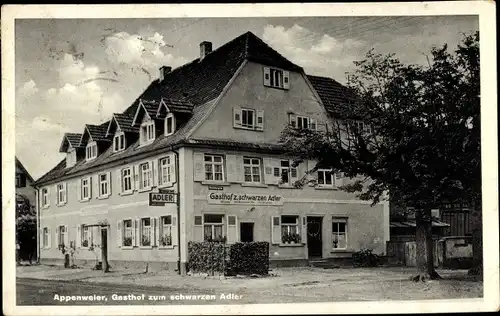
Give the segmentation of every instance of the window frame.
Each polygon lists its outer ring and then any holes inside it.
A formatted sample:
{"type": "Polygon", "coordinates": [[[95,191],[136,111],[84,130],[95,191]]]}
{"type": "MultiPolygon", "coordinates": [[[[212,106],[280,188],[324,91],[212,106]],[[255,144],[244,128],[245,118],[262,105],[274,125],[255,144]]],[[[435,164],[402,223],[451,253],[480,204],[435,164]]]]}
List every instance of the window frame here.
{"type": "Polygon", "coordinates": [[[273,88],[285,89],[284,88],[284,71],[280,69],[270,67],[269,74],[270,75],[269,82],[269,86],[273,88]],[[276,78],[278,82],[278,84],[275,84],[276,78]]]}
{"type": "Polygon", "coordinates": [[[49,241],[50,235],[49,228],[47,227],[43,227],[43,238],[42,243],[43,249],[48,249],[49,247],[49,241]]]}
{"type": "Polygon", "coordinates": [[[110,189],[110,178],[108,173],[102,173],[98,174],[98,194],[99,198],[103,198],[107,197],[111,194],[110,189]],[[106,193],[103,193],[102,188],[105,183],[106,193]],[[105,176],[106,180],[104,181],[103,182],[101,176],[105,176]]]}
{"type": "Polygon", "coordinates": [[[336,187],[335,180],[335,173],[330,169],[318,169],[317,172],[317,181],[318,179],[317,186],[320,187],[329,187],[334,188],[336,187]],[[327,173],[330,173],[331,180],[331,184],[327,184],[326,181],[326,177],[327,173]],[[323,183],[320,183],[320,172],[323,173],[323,183]]]}
{"type": "Polygon", "coordinates": [[[146,145],[151,143],[155,141],[156,136],[155,121],[151,119],[150,119],[143,122],[140,127],[140,144],[142,145],[146,145]],[[153,135],[150,135],[150,131],[151,133],[153,135]]]}
{"type": "Polygon", "coordinates": [[[298,215],[290,215],[282,214],[284,215],[280,215],[280,242],[281,244],[285,244],[287,243],[283,240],[284,236],[284,230],[283,232],[284,227],[287,227],[287,233],[290,234],[291,229],[289,228],[294,227],[296,227],[296,231],[295,234],[299,235],[300,242],[297,244],[302,244],[301,228],[300,221],[300,216],[298,215]],[[283,223],[283,218],[285,217],[291,217],[295,218],[295,223],[283,223]]]}
{"type": "Polygon", "coordinates": [[[174,134],[176,130],[176,124],[175,115],[172,113],[168,113],[165,118],[165,127],[164,125],[165,135],[168,136],[174,134]],[[168,130],[168,123],[169,119],[171,119],[172,125],[171,124],[172,129],[170,133],[168,130]]]}
{"type": "Polygon", "coordinates": [[[141,217],[139,220],[139,237],[140,235],[139,246],[141,248],[152,248],[153,245],[154,231],[153,219],[150,217],[141,217]],[[143,237],[145,237],[144,232],[145,227],[149,227],[149,245],[144,245],[143,242],[143,237]],[[146,220],[150,221],[148,226],[144,226],[144,221],[146,220]]]}
{"type": "Polygon", "coordinates": [[[81,179],[81,200],[83,201],[87,201],[91,199],[91,182],[90,177],[85,177],[81,179]],[[87,183],[87,190],[88,196],[85,197],[84,192],[85,192],[85,188],[84,184],[85,180],[87,183]]]}
{"type": "Polygon", "coordinates": [[[244,156],[243,159],[243,179],[244,183],[255,184],[261,184],[263,181],[263,172],[262,164],[263,166],[262,160],[261,158],[244,156]],[[253,168],[257,167],[253,163],[255,160],[258,161],[258,166],[257,164],[259,181],[254,181],[255,173],[254,175],[253,168]],[[246,168],[250,168],[250,175],[251,181],[247,181],[246,178],[247,174],[246,172],[246,168]],[[250,164],[246,164],[244,160],[249,160],[250,164]]]}
{"type": "Polygon", "coordinates": [[[66,238],[65,237],[68,232],[65,225],[59,225],[58,227],[58,231],[59,237],[58,235],[59,241],[59,245],[56,246],[60,247],[58,246],[62,244],[69,247],[69,245],[65,245],[64,242],[66,238]]]}
{"type": "Polygon", "coordinates": [[[216,227],[220,227],[221,233],[221,237],[222,239],[227,236],[224,235],[225,229],[225,223],[224,225],[225,219],[225,215],[223,214],[214,214],[211,213],[207,214],[203,214],[202,221],[203,240],[207,242],[207,236],[205,233],[206,227],[210,227],[211,237],[215,236],[215,231],[216,227]],[[220,222],[207,222],[206,217],[207,216],[220,216],[220,222]]]}
{"type": "Polygon", "coordinates": [[[173,166],[173,162],[171,158],[171,156],[166,156],[159,159],[158,160],[158,184],[160,187],[171,186],[173,185],[171,175],[172,170],[173,166]],[[166,173],[167,181],[164,181],[164,176],[166,173]],[[168,162],[165,164],[161,163],[164,161],[168,162]]]}
{"type": "Polygon", "coordinates": [[[57,196],[56,194],[57,205],[59,206],[63,205],[67,203],[67,193],[66,184],[63,182],[56,184],[56,188],[57,196]]]}
{"type": "Polygon", "coordinates": [[[95,159],[97,156],[97,143],[94,141],[90,142],[89,142],[86,147],[86,161],[89,161],[95,159]]]}
{"type": "Polygon", "coordinates": [[[132,168],[130,167],[125,167],[127,168],[122,168],[120,171],[120,180],[121,178],[120,189],[122,194],[129,193],[133,192],[133,175],[132,168]],[[125,189],[126,185],[125,186],[127,178],[129,181],[129,187],[131,187],[127,190],[125,189]],[[128,171],[128,175],[125,175],[125,172],[128,171]]]}
{"type": "Polygon", "coordinates": [[[91,226],[86,225],[82,225],[81,228],[81,240],[80,242],[81,248],[85,248],[85,249],[90,247],[92,242],[91,237],[91,226]],[[84,246],[83,241],[87,240],[87,246],[84,246]],[[85,231],[87,234],[86,239],[85,236],[85,231]]]}
{"type": "Polygon", "coordinates": [[[42,208],[46,208],[49,207],[50,203],[49,195],[49,191],[48,188],[42,188],[42,208]]]}
{"type": "Polygon", "coordinates": [[[122,229],[121,244],[121,248],[128,249],[132,249],[134,246],[134,240],[133,236],[135,232],[134,231],[134,225],[133,223],[134,219],[129,219],[131,218],[122,220],[122,226],[121,231],[122,229]],[[131,243],[129,246],[125,245],[124,240],[125,242],[125,238],[129,238],[126,236],[126,232],[129,231],[130,229],[130,235],[129,237],[131,241],[131,243]],[[127,222],[130,222],[130,227],[126,227],[125,223],[127,222]]]}
{"type": "Polygon", "coordinates": [[[158,241],[158,247],[161,248],[173,248],[173,220],[173,216],[171,215],[164,215],[159,217],[159,221],[160,221],[158,230],[159,230],[160,239],[158,241]],[[162,242],[162,238],[167,237],[165,234],[165,229],[169,227],[169,230],[170,244],[163,245],[162,242]],[[170,218],[170,224],[165,224],[163,220],[167,218],[170,218]]]}
{"type": "MultiPolygon", "coordinates": [[[[346,217],[332,216],[332,227],[331,225],[332,233],[332,251],[344,251],[349,248],[348,247],[348,218],[346,217]],[[335,237],[334,224],[344,224],[344,232],[343,232],[345,243],[345,247],[341,248],[334,248],[335,242],[334,244],[335,237]]],[[[339,225],[336,233],[337,239],[337,244],[338,242],[339,237],[342,233],[340,232],[339,225]]]]}
{"type": "Polygon", "coordinates": [[[126,147],[126,143],[125,134],[123,131],[118,131],[113,138],[113,151],[114,153],[123,151],[126,147]]]}
{"type": "Polygon", "coordinates": [[[139,164],[139,190],[144,191],[152,189],[153,185],[153,169],[150,161],[149,161],[139,164]],[[144,172],[148,174],[147,180],[148,178],[148,186],[144,186],[144,172]],[[147,171],[142,169],[144,165],[147,165],[148,167],[147,171]]]}
{"type": "Polygon", "coordinates": [[[225,182],[225,169],[224,167],[225,159],[224,155],[216,154],[206,154],[205,152],[204,157],[204,178],[206,182],[214,182],[221,183],[225,182]],[[211,165],[212,166],[211,171],[212,179],[207,179],[207,165],[211,165]],[[221,166],[221,172],[216,172],[215,170],[215,166],[221,166]],[[216,162],[214,158],[216,157],[220,157],[221,158],[221,162],[216,162]],[[216,179],[216,174],[218,174],[221,173],[221,175],[222,179],[216,179]],[[211,161],[206,161],[207,157],[211,157],[211,161]]]}
{"type": "MultiPolygon", "coordinates": [[[[293,178],[297,178],[298,172],[297,167],[292,167],[293,161],[294,160],[286,159],[280,159],[279,173],[280,181],[280,185],[285,186],[289,186],[293,185],[292,178],[292,174],[294,172],[296,176],[294,177],[293,178]],[[288,171],[286,172],[288,179],[287,183],[283,181],[284,171],[288,171]],[[287,162],[288,164],[288,168],[287,166],[283,166],[283,162],[287,162]]],[[[275,171],[272,172],[275,174],[275,171]]]]}
{"type": "Polygon", "coordinates": [[[257,114],[255,109],[245,108],[240,108],[241,114],[241,126],[239,126],[243,129],[255,130],[257,125],[257,114]],[[250,111],[251,116],[252,124],[245,124],[243,119],[244,117],[244,112],[246,113],[247,121],[248,121],[249,113],[250,111]]]}

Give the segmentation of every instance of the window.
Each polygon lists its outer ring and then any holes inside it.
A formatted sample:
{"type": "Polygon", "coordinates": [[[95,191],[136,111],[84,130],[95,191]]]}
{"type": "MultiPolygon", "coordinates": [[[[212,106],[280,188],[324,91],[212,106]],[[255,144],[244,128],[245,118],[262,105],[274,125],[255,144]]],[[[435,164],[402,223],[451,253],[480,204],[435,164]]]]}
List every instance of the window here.
{"type": "Polygon", "coordinates": [[[160,232],[159,246],[172,246],[172,216],[164,216],[160,217],[160,232]]]}
{"type": "Polygon", "coordinates": [[[271,87],[283,88],[283,71],[276,69],[270,69],[270,73],[269,84],[271,87]]]}
{"type": "Polygon", "coordinates": [[[109,181],[110,181],[109,177],[107,173],[103,174],[100,174],[98,178],[99,180],[99,195],[100,197],[104,197],[109,196],[110,192],[109,191],[109,181]]]}
{"type": "Polygon", "coordinates": [[[49,229],[46,227],[44,227],[43,230],[43,239],[42,244],[44,248],[46,248],[50,247],[49,242],[50,235],[49,233],[49,229]]]}
{"type": "Polygon", "coordinates": [[[242,127],[251,128],[253,129],[255,125],[255,111],[250,109],[241,109],[242,121],[242,127]]]}
{"type": "Polygon", "coordinates": [[[363,121],[355,120],[356,121],[351,121],[350,125],[353,131],[365,133],[371,133],[372,131],[371,127],[369,124],[365,124],[363,121]]]}
{"type": "Polygon", "coordinates": [[[300,129],[308,129],[309,127],[309,117],[297,116],[297,128],[300,129]]]}
{"type": "Polygon", "coordinates": [[[317,129],[317,125],[315,119],[305,116],[299,116],[294,114],[290,114],[289,118],[290,122],[290,124],[293,128],[302,129],[308,129],[315,130],[317,129]]]}
{"type": "Polygon", "coordinates": [[[247,182],[260,183],[261,181],[261,166],[260,159],[256,158],[249,158],[245,157],[243,158],[244,168],[244,181],[247,182]]]}
{"type": "Polygon", "coordinates": [[[247,109],[243,108],[235,107],[233,109],[233,127],[243,129],[263,131],[264,127],[264,111],[262,110],[247,109]]]}
{"type": "Polygon", "coordinates": [[[49,205],[49,195],[48,190],[47,188],[43,188],[42,191],[42,207],[48,207],[49,205]]]}
{"type": "Polygon", "coordinates": [[[175,118],[173,114],[172,113],[168,113],[165,120],[165,135],[170,135],[174,133],[175,131],[175,118]]]}
{"type": "Polygon", "coordinates": [[[133,245],[133,229],[132,220],[124,220],[123,223],[123,243],[122,245],[126,247],[132,247],[133,245]]]}
{"type": "Polygon", "coordinates": [[[57,184],[57,204],[60,205],[66,203],[66,184],[64,183],[59,183],[61,184],[57,184]]]}
{"type": "Polygon", "coordinates": [[[205,214],[204,217],[204,240],[209,240],[222,241],[223,239],[223,215],[215,215],[205,214]]]}
{"type": "Polygon", "coordinates": [[[318,172],[318,185],[321,186],[331,186],[333,187],[335,183],[334,175],[331,170],[323,169],[319,169],[318,172]]]}
{"type": "Polygon", "coordinates": [[[332,222],[332,248],[335,249],[346,249],[347,247],[347,218],[343,218],[333,217],[332,222]]]}
{"type": "Polygon", "coordinates": [[[129,192],[132,190],[132,177],[131,168],[126,168],[121,170],[121,177],[122,181],[121,182],[121,191],[122,193],[129,192]]]}
{"type": "MultiPolygon", "coordinates": [[[[66,237],[67,232],[66,230],[66,226],[62,225],[60,225],[58,231],[59,231],[58,234],[59,245],[65,245],[66,237]]],[[[66,246],[70,246],[68,245],[66,245],[66,246]]]]}
{"type": "Polygon", "coordinates": [[[81,181],[81,190],[82,190],[81,194],[82,200],[87,200],[91,198],[90,191],[90,178],[83,178],[81,181]]]}
{"type": "Polygon", "coordinates": [[[114,152],[118,152],[124,150],[125,148],[125,134],[122,132],[115,134],[113,141],[113,150],[114,152]]]}
{"type": "Polygon", "coordinates": [[[299,225],[299,217],[297,216],[281,216],[281,242],[284,243],[292,243],[290,242],[298,243],[300,242],[299,225]]]}
{"type": "Polygon", "coordinates": [[[174,165],[173,167],[170,155],[169,157],[166,157],[159,160],[159,185],[165,185],[170,184],[172,183],[172,179],[171,175],[173,171],[174,165]]]}
{"type": "Polygon", "coordinates": [[[81,245],[84,249],[85,248],[89,247],[91,245],[90,232],[90,227],[85,225],[82,226],[81,245]]]}
{"type": "Polygon", "coordinates": [[[208,154],[204,155],[205,175],[205,180],[210,181],[224,181],[223,172],[223,157],[219,155],[206,155],[208,154]]]}
{"type": "Polygon", "coordinates": [[[283,184],[290,184],[292,183],[291,178],[297,178],[297,169],[292,167],[291,166],[291,161],[289,160],[281,160],[280,164],[280,168],[275,168],[274,173],[276,177],[277,173],[281,178],[282,185],[283,184]]]}
{"type": "Polygon", "coordinates": [[[141,140],[141,144],[146,144],[152,142],[155,138],[155,126],[154,121],[150,120],[143,123],[142,122],[140,136],[141,140]]]}
{"type": "Polygon", "coordinates": [[[91,142],[87,145],[86,150],[86,159],[89,160],[95,159],[97,156],[97,145],[95,142],[91,142]]]}
{"type": "Polygon", "coordinates": [[[21,188],[26,186],[26,177],[25,175],[21,173],[17,173],[16,176],[16,188],[21,188]]]}
{"type": "Polygon", "coordinates": [[[140,245],[143,246],[151,246],[151,239],[152,231],[151,222],[151,218],[147,217],[149,218],[142,218],[141,220],[140,233],[141,231],[140,237],[141,235],[140,245]]]}
{"type": "Polygon", "coordinates": [[[139,177],[140,175],[140,189],[146,189],[151,188],[152,184],[152,179],[151,181],[152,176],[152,172],[151,167],[149,161],[145,163],[141,164],[139,168],[140,170],[139,177]]]}

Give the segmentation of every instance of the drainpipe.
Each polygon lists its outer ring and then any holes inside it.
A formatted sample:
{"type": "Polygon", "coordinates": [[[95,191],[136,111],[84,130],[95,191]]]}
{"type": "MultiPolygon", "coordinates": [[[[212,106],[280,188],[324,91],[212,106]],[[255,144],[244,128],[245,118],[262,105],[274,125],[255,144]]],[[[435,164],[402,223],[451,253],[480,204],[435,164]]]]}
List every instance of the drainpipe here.
{"type": "Polygon", "coordinates": [[[36,235],[37,249],[37,253],[36,251],[37,258],[36,262],[39,264],[40,263],[41,251],[40,242],[41,244],[40,235],[40,224],[39,197],[39,188],[35,187],[34,187],[36,191],[35,192],[36,200],[35,200],[36,220],[37,224],[36,235]]]}
{"type": "Polygon", "coordinates": [[[180,209],[180,187],[179,166],[179,155],[178,151],[172,149],[175,155],[175,171],[176,173],[177,191],[176,205],[177,209],[177,233],[178,249],[177,270],[179,275],[181,275],[182,274],[181,269],[181,240],[180,209]]]}

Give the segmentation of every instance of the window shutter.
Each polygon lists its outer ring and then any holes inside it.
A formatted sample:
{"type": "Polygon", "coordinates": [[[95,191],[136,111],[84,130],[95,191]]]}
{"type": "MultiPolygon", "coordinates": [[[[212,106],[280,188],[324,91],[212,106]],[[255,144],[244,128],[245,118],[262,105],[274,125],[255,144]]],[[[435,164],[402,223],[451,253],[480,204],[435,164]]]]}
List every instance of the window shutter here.
{"type": "Polygon", "coordinates": [[[94,193],[95,191],[95,195],[96,199],[100,194],[99,185],[99,176],[98,173],[95,177],[94,181],[91,182],[93,182],[92,184],[94,188],[93,189],[94,193]]]}
{"type": "Polygon", "coordinates": [[[134,165],[133,168],[133,177],[134,189],[135,190],[137,191],[139,188],[139,165],[134,165]]]}
{"type": "Polygon", "coordinates": [[[302,178],[306,176],[307,168],[307,163],[306,161],[302,161],[297,167],[297,175],[298,179],[297,180],[302,178]]]}
{"type": "Polygon", "coordinates": [[[82,179],[79,179],[77,183],[77,197],[78,201],[81,201],[82,199],[82,179]]]}
{"type": "Polygon", "coordinates": [[[112,195],[112,182],[113,182],[112,178],[112,174],[111,172],[107,172],[108,182],[108,189],[107,196],[112,195]]]}
{"type": "Polygon", "coordinates": [[[335,186],[338,187],[342,186],[343,184],[343,174],[342,172],[339,172],[335,173],[335,186]]]}
{"type": "Polygon", "coordinates": [[[151,246],[156,246],[155,238],[156,222],[154,217],[150,217],[150,242],[151,246]]]}
{"type": "Polygon", "coordinates": [[[270,86],[270,68],[268,67],[263,67],[263,82],[264,86],[270,86]]]}
{"type": "Polygon", "coordinates": [[[52,241],[51,230],[50,228],[47,228],[47,232],[48,236],[47,240],[48,242],[47,248],[51,248],[52,241]]]}
{"type": "Polygon", "coordinates": [[[233,127],[241,127],[242,125],[242,113],[241,108],[234,107],[233,110],[233,127]]]}
{"type": "Polygon", "coordinates": [[[89,199],[93,198],[92,197],[93,191],[92,187],[93,189],[93,182],[92,178],[94,177],[90,176],[89,177],[89,185],[88,183],[89,191],[89,199]]]}
{"type": "Polygon", "coordinates": [[[283,71],[283,88],[286,89],[290,89],[290,75],[289,71],[283,71]]]}
{"type": "Polygon", "coordinates": [[[204,172],[204,154],[202,153],[194,153],[194,181],[202,181],[205,179],[204,172]]]}
{"type": "Polygon", "coordinates": [[[178,168],[178,166],[176,164],[176,155],[172,153],[171,155],[170,153],[170,166],[171,164],[170,171],[170,178],[172,183],[176,183],[177,182],[176,175],[176,168],[178,168]]]}
{"type": "Polygon", "coordinates": [[[44,228],[42,228],[40,229],[39,244],[41,248],[45,248],[48,246],[43,242],[44,240],[44,228]]]}
{"type": "Polygon", "coordinates": [[[297,126],[297,120],[296,115],[292,114],[289,114],[289,122],[291,126],[291,127],[296,128],[297,126]]]}
{"type": "Polygon", "coordinates": [[[64,202],[66,205],[68,198],[68,193],[67,186],[67,182],[65,182],[63,183],[64,197],[64,202]]]}
{"type": "Polygon", "coordinates": [[[89,247],[93,245],[95,245],[94,238],[94,227],[92,226],[90,227],[89,228],[89,247]]]}
{"type": "Polygon", "coordinates": [[[173,246],[177,246],[178,244],[178,229],[177,225],[178,225],[177,221],[177,217],[176,216],[172,216],[172,244],[173,246]]]}
{"type": "Polygon", "coordinates": [[[244,181],[243,161],[243,156],[239,155],[236,155],[235,165],[236,181],[238,183],[243,183],[244,181]]]}
{"type": "Polygon", "coordinates": [[[280,216],[271,216],[271,238],[272,244],[280,244],[281,242],[281,229],[280,216]]]}
{"type": "Polygon", "coordinates": [[[58,205],[62,202],[60,201],[59,200],[59,194],[57,186],[57,183],[54,187],[55,191],[54,189],[55,193],[55,201],[56,201],[55,205],[58,205]]]}
{"type": "Polygon", "coordinates": [[[69,246],[69,233],[68,226],[64,226],[65,228],[64,240],[64,244],[67,246],[69,246]]]}
{"type": "Polygon", "coordinates": [[[311,118],[310,119],[310,129],[315,131],[316,129],[317,131],[317,124],[315,119],[311,118]]]}
{"type": "Polygon", "coordinates": [[[158,160],[151,160],[150,165],[151,163],[151,174],[152,180],[151,178],[152,187],[154,187],[158,186],[158,160]]]}
{"type": "Polygon", "coordinates": [[[81,236],[82,230],[81,232],[82,228],[82,225],[77,225],[77,231],[76,242],[76,246],[77,248],[81,248],[81,244],[82,234],[81,236]]]}
{"type": "Polygon", "coordinates": [[[117,221],[116,239],[116,245],[119,249],[122,245],[122,221],[120,220],[117,221]]]}
{"type": "Polygon", "coordinates": [[[238,163],[236,155],[229,154],[227,155],[226,156],[226,163],[227,181],[231,183],[237,183],[238,181],[238,169],[242,170],[241,169],[241,167],[237,168],[237,163],[238,163]]]}
{"type": "Polygon", "coordinates": [[[237,216],[229,215],[227,217],[227,242],[230,243],[234,243],[238,241],[237,228],[237,216]]]}
{"type": "Polygon", "coordinates": [[[302,219],[301,237],[301,242],[304,244],[308,243],[307,242],[307,217],[305,216],[303,216],[302,219]]]}
{"type": "Polygon", "coordinates": [[[265,184],[273,184],[275,185],[279,183],[280,179],[280,176],[276,177],[274,174],[274,168],[279,168],[279,160],[272,158],[263,158],[264,172],[264,178],[265,184]]]}
{"type": "Polygon", "coordinates": [[[137,229],[137,224],[136,219],[132,219],[132,244],[133,246],[137,246],[137,229]]]}
{"type": "Polygon", "coordinates": [[[155,219],[154,217],[155,227],[155,235],[154,242],[156,246],[160,246],[161,245],[160,240],[160,227],[162,224],[161,217],[156,217],[155,219]]]}
{"type": "Polygon", "coordinates": [[[121,194],[123,190],[123,186],[122,171],[123,170],[119,169],[117,170],[116,171],[116,175],[117,183],[119,187],[118,191],[118,195],[120,195],[121,194]]]}
{"type": "Polygon", "coordinates": [[[57,226],[55,231],[55,235],[56,247],[59,247],[60,243],[60,238],[59,234],[60,228],[61,227],[57,226]]]}
{"type": "Polygon", "coordinates": [[[264,129],[264,110],[257,110],[256,113],[256,130],[260,130],[263,131],[264,129]]]}

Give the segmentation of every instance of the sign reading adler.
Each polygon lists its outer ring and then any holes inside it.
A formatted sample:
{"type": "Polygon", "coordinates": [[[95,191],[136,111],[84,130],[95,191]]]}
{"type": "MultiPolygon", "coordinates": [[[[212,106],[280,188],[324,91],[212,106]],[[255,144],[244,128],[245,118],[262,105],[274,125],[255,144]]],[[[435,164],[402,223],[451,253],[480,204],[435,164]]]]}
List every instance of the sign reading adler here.
{"type": "Polygon", "coordinates": [[[177,194],[173,193],[150,193],[149,196],[149,205],[152,206],[163,206],[167,203],[176,203],[176,198],[177,194]]]}
{"type": "Polygon", "coordinates": [[[262,194],[230,193],[217,193],[213,192],[208,194],[207,199],[209,204],[238,204],[261,205],[283,205],[283,197],[278,195],[268,194],[262,194]]]}

